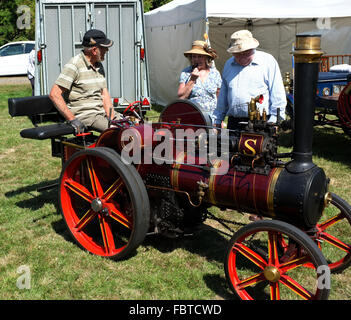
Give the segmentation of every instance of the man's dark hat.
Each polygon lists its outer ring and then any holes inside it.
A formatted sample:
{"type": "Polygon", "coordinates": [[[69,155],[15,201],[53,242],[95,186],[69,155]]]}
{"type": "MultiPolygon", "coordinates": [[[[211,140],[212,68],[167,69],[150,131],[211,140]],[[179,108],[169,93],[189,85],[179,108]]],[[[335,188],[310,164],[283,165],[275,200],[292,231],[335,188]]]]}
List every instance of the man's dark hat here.
{"type": "Polygon", "coordinates": [[[113,45],[113,41],[107,38],[104,32],[100,30],[95,29],[91,29],[86,32],[83,38],[82,46],[85,47],[101,46],[104,47],[110,47],[113,45]]]}

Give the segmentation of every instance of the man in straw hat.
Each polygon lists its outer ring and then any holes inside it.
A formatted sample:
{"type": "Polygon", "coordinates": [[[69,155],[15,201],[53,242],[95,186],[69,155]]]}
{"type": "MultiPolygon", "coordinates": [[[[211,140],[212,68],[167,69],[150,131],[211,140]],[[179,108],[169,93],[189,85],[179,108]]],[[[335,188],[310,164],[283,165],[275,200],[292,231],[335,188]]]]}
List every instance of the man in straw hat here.
{"type": "Polygon", "coordinates": [[[88,127],[101,132],[108,128],[109,118],[114,119],[122,118],[120,114],[114,112],[111,98],[107,88],[104,69],[101,62],[104,60],[105,55],[113,44],[112,40],[108,39],[103,31],[95,29],[91,29],[85,33],[82,43],[83,49],[80,53],[69,60],[62,70],[51,90],[50,97],[58,110],[70,124],[74,127],[76,134],[83,132],[88,127]],[[63,94],[68,94],[68,103],[63,99],[63,94]]]}
{"type": "Polygon", "coordinates": [[[214,125],[219,127],[227,114],[228,116],[228,129],[237,129],[240,121],[248,121],[248,103],[251,98],[262,94],[264,97],[263,103],[258,106],[262,115],[263,108],[265,109],[269,122],[276,122],[277,118],[277,109],[280,108],[280,117],[285,119],[286,96],[280,70],[277,62],[272,55],[261,51],[256,51],[259,43],[248,30],[241,30],[232,34],[228,50],[233,56],[225,63],[222,74],[222,83],[216,109],[213,114],[214,125]]]}
{"type": "Polygon", "coordinates": [[[217,56],[215,50],[209,47],[205,41],[197,40],[192,42],[192,48],[184,53],[184,56],[189,59],[190,65],[181,72],[178,90],[178,97],[182,99],[188,99],[199,104],[203,111],[208,113],[210,117],[217,105],[217,99],[221,85],[221,76],[217,69],[213,66],[212,62],[217,56]]]}

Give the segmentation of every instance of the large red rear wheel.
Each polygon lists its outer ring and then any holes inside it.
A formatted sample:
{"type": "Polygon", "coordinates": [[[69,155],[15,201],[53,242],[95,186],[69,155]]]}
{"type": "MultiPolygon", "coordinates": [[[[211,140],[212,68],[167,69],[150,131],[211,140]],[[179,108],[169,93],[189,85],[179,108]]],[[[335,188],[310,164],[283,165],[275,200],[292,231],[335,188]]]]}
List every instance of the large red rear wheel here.
{"type": "Polygon", "coordinates": [[[228,284],[241,300],[258,300],[303,299],[307,300],[322,299],[327,299],[329,292],[330,271],[326,261],[318,247],[305,233],[293,226],[282,221],[270,220],[261,220],[245,226],[235,233],[229,243],[225,263],[225,271],[228,284]],[[310,264],[314,268],[306,268],[306,263],[310,264]],[[283,242],[284,247],[280,246],[283,242]]]}
{"type": "Polygon", "coordinates": [[[351,83],[348,83],[339,95],[337,107],[337,111],[341,126],[345,133],[351,136],[351,87],[351,83]]]}
{"type": "Polygon", "coordinates": [[[83,248],[93,254],[115,259],[120,259],[125,257],[138,247],[143,240],[149,227],[150,209],[148,195],[140,176],[133,166],[129,166],[123,163],[119,155],[110,148],[96,148],[83,150],[75,154],[65,163],[60,178],[59,195],[61,211],[66,224],[75,241],[83,248]]]}

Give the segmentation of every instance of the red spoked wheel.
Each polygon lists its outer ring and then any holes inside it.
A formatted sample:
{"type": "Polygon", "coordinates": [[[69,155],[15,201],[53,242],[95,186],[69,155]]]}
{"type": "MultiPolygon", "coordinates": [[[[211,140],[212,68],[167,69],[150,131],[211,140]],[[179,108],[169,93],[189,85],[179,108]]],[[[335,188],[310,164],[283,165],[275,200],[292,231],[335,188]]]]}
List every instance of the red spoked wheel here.
{"type": "Polygon", "coordinates": [[[338,273],[344,270],[351,265],[351,206],[344,200],[335,194],[330,193],[331,197],[330,201],[330,205],[326,207],[321,219],[317,225],[316,241],[318,245],[329,265],[331,272],[338,273]]]}
{"type": "Polygon", "coordinates": [[[65,222],[74,239],[78,245],[93,254],[114,259],[122,259],[136,249],[144,239],[149,226],[150,212],[149,201],[145,186],[135,168],[124,164],[116,152],[108,148],[97,147],[97,148],[83,150],[73,155],[65,164],[61,173],[59,191],[60,207],[65,222]]]}
{"type": "Polygon", "coordinates": [[[267,299],[274,300],[293,300],[297,299],[312,300],[327,299],[329,294],[330,271],[326,261],[316,244],[303,232],[297,228],[285,222],[273,220],[260,220],[247,225],[234,234],[229,243],[225,261],[225,271],[227,282],[235,294],[242,300],[263,300],[267,299]],[[282,243],[298,248],[298,256],[293,249],[291,257],[288,249],[280,247],[282,243]],[[310,263],[315,268],[306,268],[305,263],[310,263]]]}

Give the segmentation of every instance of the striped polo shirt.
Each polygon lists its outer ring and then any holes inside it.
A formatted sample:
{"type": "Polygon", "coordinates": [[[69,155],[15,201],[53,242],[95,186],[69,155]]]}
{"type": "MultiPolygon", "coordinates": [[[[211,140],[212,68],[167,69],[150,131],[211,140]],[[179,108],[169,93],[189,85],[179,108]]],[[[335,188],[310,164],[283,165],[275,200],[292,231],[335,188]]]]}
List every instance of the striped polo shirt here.
{"type": "Polygon", "coordinates": [[[91,114],[98,114],[96,113],[104,114],[102,92],[103,89],[107,87],[103,65],[99,62],[94,66],[89,62],[82,51],[82,52],[70,59],[68,63],[65,65],[55,83],[69,90],[68,100],[69,99],[68,106],[75,116],[80,117],[84,116],[85,117],[91,114]]]}

